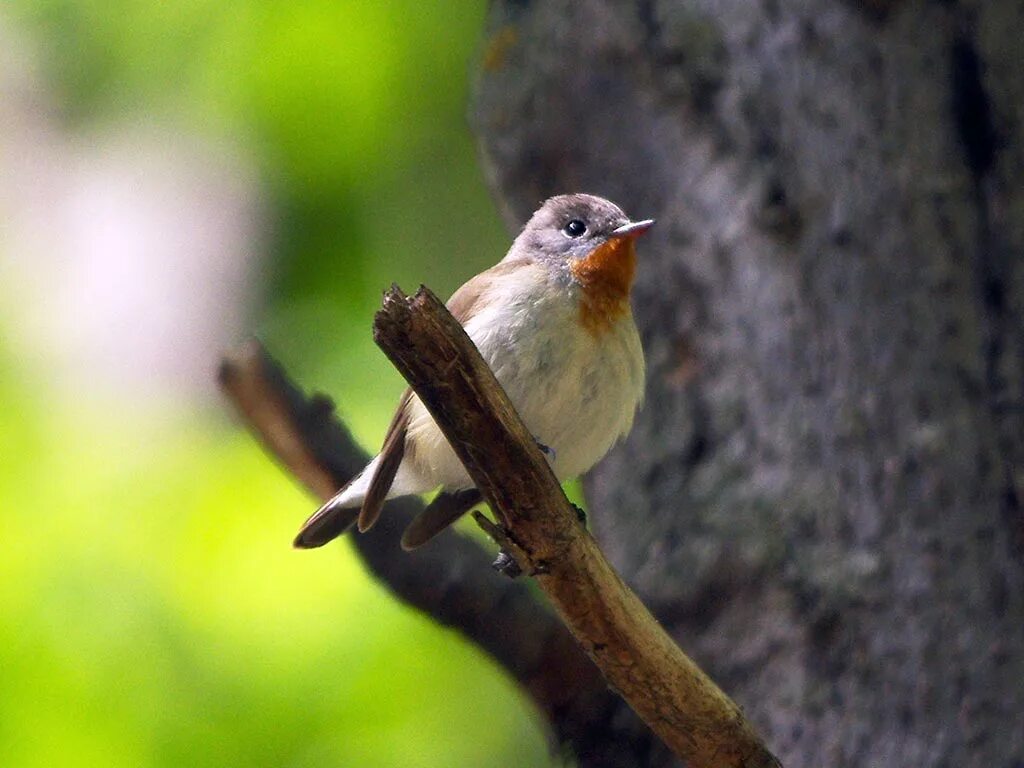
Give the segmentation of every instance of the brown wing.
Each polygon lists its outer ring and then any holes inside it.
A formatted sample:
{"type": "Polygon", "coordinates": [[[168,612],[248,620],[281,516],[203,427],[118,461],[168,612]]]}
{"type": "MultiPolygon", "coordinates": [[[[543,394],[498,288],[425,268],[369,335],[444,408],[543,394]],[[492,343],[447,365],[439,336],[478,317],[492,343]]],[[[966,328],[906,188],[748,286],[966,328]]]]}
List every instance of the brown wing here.
{"type": "Polygon", "coordinates": [[[405,454],[406,437],[408,420],[408,405],[413,393],[410,388],[403,393],[400,403],[386,434],[380,454],[380,458],[370,482],[358,516],[358,527],[360,532],[364,532],[372,527],[378,519],[399,467],[405,454]]]}
{"type": "Polygon", "coordinates": [[[534,264],[530,258],[517,258],[499,263],[487,270],[476,275],[461,286],[452,296],[446,305],[454,317],[463,325],[476,313],[478,303],[495,281],[513,271],[534,264]]]}
{"type": "Polygon", "coordinates": [[[442,491],[431,502],[409,525],[404,531],[401,542],[403,549],[412,550],[426,543],[481,501],[483,497],[480,491],[475,488],[452,492],[442,491]]]}

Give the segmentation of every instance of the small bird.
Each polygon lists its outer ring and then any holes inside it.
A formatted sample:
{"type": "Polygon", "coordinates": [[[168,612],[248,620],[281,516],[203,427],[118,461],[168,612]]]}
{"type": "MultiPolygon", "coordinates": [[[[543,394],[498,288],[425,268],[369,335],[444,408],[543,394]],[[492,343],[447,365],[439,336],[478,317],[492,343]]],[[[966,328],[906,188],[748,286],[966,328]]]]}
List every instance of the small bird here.
{"type": "MultiPolygon", "coordinates": [[[[631,221],[618,206],[603,198],[584,194],[554,196],[543,203],[518,235],[504,259],[463,284],[446,305],[468,333],[548,459],[559,480],[573,479],[590,469],[631,427],[644,391],[644,356],[629,301],[636,264],[635,238],[648,230],[654,220],[631,221]]],[[[420,399],[409,389],[403,395],[379,453],[366,468],[308,519],[293,542],[298,549],[322,546],[357,523],[362,532],[376,523],[385,501],[398,496],[426,493],[441,486],[441,491],[404,532],[401,546],[412,550],[428,541],[480,501],[482,496],[420,399]]]]}

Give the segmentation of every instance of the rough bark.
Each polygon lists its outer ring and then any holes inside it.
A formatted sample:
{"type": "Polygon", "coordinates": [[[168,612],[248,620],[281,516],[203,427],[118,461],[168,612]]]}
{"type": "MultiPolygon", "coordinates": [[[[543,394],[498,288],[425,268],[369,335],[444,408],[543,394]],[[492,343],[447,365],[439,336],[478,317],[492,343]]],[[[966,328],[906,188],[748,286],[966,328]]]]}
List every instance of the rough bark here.
{"type": "MultiPolygon", "coordinates": [[[[787,766],[1020,766],[1024,760],[1024,185],[1024,68],[1020,67],[1024,6],[1011,0],[918,2],[571,0],[536,3],[507,0],[492,5],[471,114],[490,181],[511,225],[519,223],[550,193],[585,190],[611,197],[633,215],[660,220],[643,245],[634,302],[648,358],[648,401],[630,438],[586,479],[595,533],[616,566],[700,663],[745,709],[787,766]]],[[[669,757],[652,754],[646,765],[665,765],[669,757]]]]}

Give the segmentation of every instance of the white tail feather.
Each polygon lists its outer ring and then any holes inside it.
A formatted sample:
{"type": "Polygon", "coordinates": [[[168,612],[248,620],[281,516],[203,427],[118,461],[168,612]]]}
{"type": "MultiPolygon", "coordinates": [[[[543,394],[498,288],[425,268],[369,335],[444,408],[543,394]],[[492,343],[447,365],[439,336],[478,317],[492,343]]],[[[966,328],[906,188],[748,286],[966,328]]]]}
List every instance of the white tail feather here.
{"type": "MultiPolygon", "coordinates": [[[[361,506],[369,488],[370,483],[381,457],[377,455],[370,462],[333,501],[333,505],[342,508],[355,508],[361,506]]],[[[433,486],[427,483],[409,466],[408,462],[403,461],[397,472],[393,483],[386,497],[389,500],[400,496],[423,493],[433,490],[433,486]]]]}
{"type": "Polygon", "coordinates": [[[355,508],[361,506],[367,492],[372,477],[380,460],[380,455],[373,458],[370,462],[336,497],[333,501],[333,505],[342,508],[355,508]]]}

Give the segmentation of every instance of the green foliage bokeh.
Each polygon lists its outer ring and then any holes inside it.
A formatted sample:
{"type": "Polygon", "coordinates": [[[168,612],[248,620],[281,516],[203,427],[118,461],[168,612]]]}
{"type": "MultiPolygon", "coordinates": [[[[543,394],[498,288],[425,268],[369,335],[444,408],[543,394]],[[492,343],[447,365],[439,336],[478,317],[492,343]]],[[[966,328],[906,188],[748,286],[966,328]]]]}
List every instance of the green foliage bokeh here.
{"type": "MultiPolygon", "coordinates": [[[[0,334],[0,524],[5,544],[0,573],[0,763],[6,766],[537,766],[550,761],[536,717],[518,689],[478,650],[399,604],[368,577],[345,543],[311,553],[292,551],[288,542],[312,503],[214,403],[202,408],[163,402],[124,407],[100,394],[52,384],[52,373],[18,358],[0,334]]],[[[270,215],[265,278],[251,324],[305,385],[334,394],[342,414],[368,446],[380,438],[402,383],[373,345],[368,327],[382,288],[395,279],[408,288],[424,281],[443,294],[500,256],[507,242],[480,178],[464,119],[469,64],[482,26],[483,2],[418,3],[413,0],[216,1],[11,0],[8,16],[40,48],[44,71],[71,132],[119,119],[153,121],[223,139],[253,159],[270,215]]]]}

